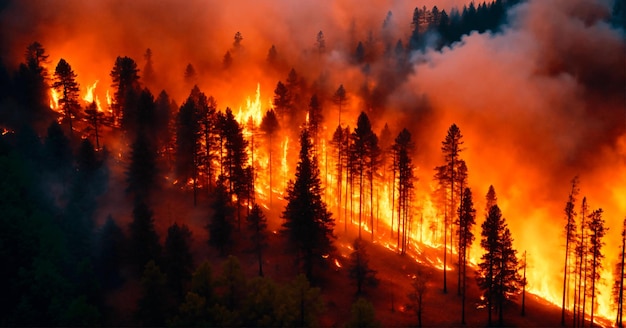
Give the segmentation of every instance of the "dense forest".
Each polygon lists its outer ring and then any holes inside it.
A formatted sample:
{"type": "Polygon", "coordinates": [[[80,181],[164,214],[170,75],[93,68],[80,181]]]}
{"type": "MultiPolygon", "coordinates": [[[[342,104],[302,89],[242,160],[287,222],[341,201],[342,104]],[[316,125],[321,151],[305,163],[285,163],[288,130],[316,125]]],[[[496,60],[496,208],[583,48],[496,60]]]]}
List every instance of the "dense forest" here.
{"type": "MultiPolygon", "coordinates": [[[[22,24],[37,21],[48,7],[29,1],[0,1],[0,130],[0,257],[3,261],[0,326],[344,326],[349,327],[418,326],[623,325],[626,189],[626,130],[624,94],[624,1],[581,1],[497,0],[445,8],[414,3],[411,11],[380,10],[375,24],[353,12],[345,30],[316,25],[314,34],[274,40],[248,27],[232,31],[219,25],[210,32],[228,40],[222,48],[183,40],[189,34],[202,34],[189,12],[204,5],[192,1],[177,8],[190,26],[145,47],[140,39],[98,43],[96,48],[74,41],[93,36],[90,31],[65,33],[84,19],[54,12],[41,21],[58,23],[60,27],[42,23],[30,34],[22,24]],[[189,57],[180,63],[176,50],[189,42],[189,57]]],[[[116,14],[149,5],[102,1],[93,6],[116,14]]],[[[143,22],[129,23],[124,33],[136,36],[143,22]]],[[[171,5],[165,0],[155,12],[171,5]]]]}

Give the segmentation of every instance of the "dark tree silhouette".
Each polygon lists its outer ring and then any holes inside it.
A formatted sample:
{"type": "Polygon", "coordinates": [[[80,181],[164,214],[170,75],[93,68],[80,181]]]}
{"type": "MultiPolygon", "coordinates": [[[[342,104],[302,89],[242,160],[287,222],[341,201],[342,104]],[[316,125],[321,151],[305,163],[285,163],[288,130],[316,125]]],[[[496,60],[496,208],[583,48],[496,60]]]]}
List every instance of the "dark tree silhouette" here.
{"type": "Polygon", "coordinates": [[[268,139],[267,148],[268,146],[268,152],[269,160],[268,158],[269,180],[269,185],[270,207],[272,206],[273,187],[272,174],[273,160],[272,156],[273,152],[273,137],[280,127],[276,116],[274,111],[271,109],[265,113],[261,122],[260,127],[262,131],[268,139]]]}
{"type": "Polygon", "coordinates": [[[144,268],[149,261],[160,262],[161,246],[159,242],[159,237],[155,231],[153,215],[151,210],[142,199],[136,199],[133,211],[133,219],[129,226],[130,234],[130,256],[133,265],[140,275],[144,268]]]}
{"type": "Polygon", "coordinates": [[[375,309],[373,305],[364,298],[359,298],[351,305],[351,317],[350,321],[346,324],[346,328],[374,328],[381,327],[381,323],[376,319],[375,314],[375,309]]]}
{"type": "Polygon", "coordinates": [[[572,186],[565,209],[565,215],[566,223],[564,228],[566,240],[565,247],[565,259],[563,275],[563,289],[562,300],[561,321],[561,325],[565,326],[565,310],[566,294],[569,289],[568,282],[568,274],[570,270],[570,263],[571,259],[569,256],[574,250],[572,246],[575,244],[576,234],[576,229],[575,215],[576,217],[575,207],[576,197],[579,191],[578,186],[578,178],[574,177],[572,181],[572,186]]]}
{"type": "Polygon", "coordinates": [[[322,106],[320,101],[316,94],[313,94],[310,99],[308,110],[308,121],[307,128],[310,132],[311,136],[313,140],[313,144],[316,155],[317,155],[317,150],[320,142],[319,135],[320,132],[323,127],[322,124],[324,120],[322,110],[322,106]]]}
{"type": "Polygon", "coordinates": [[[184,73],[184,80],[187,85],[191,87],[197,83],[197,76],[196,71],[192,64],[190,62],[186,67],[184,73]]]}
{"type": "MultiPolygon", "coordinates": [[[[48,57],[42,45],[38,42],[34,42],[29,44],[25,52],[25,63],[20,64],[13,81],[14,96],[20,106],[19,110],[8,113],[7,122],[15,129],[19,129],[24,125],[32,125],[37,131],[44,130],[56,118],[50,108],[51,103],[50,98],[48,81],[49,77],[48,72],[45,66],[48,62],[48,57]]],[[[10,92],[9,88],[5,88],[10,92]]]]}
{"type": "Polygon", "coordinates": [[[252,234],[251,239],[253,250],[257,256],[259,268],[259,276],[263,276],[263,252],[267,245],[267,220],[261,208],[258,204],[254,204],[247,218],[248,224],[248,229],[252,234]]]}
{"type": "Polygon", "coordinates": [[[157,264],[151,259],[145,266],[141,280],[141,296],[137,303],[137,309],[136,316],[139,324],[143,326],[164,326],[166,318],[167,302],[167,280],[166,275],[162,272],[157,264]]]}
{"type": "Polygon", "coordinates": [[[422,327],[422,318],[424,307],[424,299],[427,292],[431,274],[423,269],[418,269],[417,273],[413,278],[411,285],[412,288],[407,296],[409,299],[409,303],[407,307],[413,311],[416,314],[418,321],[417,327],[422,327]]]}
{"type": "Polygon", "coordinates": [[[239,51],[242,46],[241,43],[243,40],[244,39],[241,33],[239,31],[237,32],[236,32],[234,36],[233,47],[234,50],[239,51]]]}
{"type": "MultiPolygon", "coordinates": [[[[445,183],[445,186],[449,192],[449,202],[447,207],[449,210],[450,216],[446,215],[444,219],[444,254],[443,287],[444,293],[447,293],[447,255],[448,231],[452,214],[456,207],[455,197],[458,192],[455,188],[455,183],[459,182],[459,169],[463,162],[460,157],[461,147],[463,143],[460,130],[455,123],[449,127],[446,137],[442,143],[442,151],[445,163],[441,170],[439,170],[440,175],[439,180],[445,183]]],[[[450,234],[452,230],[450,226],[450,234]]]]}
{"type": "Polygon", "coordinates": [[[326,44],[324,36],[324,32],[320,31],[317,33],[315,46],[317,51],[320,56],[325,52],[326,48],[326,44]]]}
{"type": "Polygon", "coordinates": [[[278,53],[276,48],[275,45],[272,45],[268,51],[268,54],[266,59],[268,63],[270,66],[274,66],[277,65],[278,61],[278,53]]]}
{"type": "Polygon", "coordinates": [[[511,297],[518,291],[521,284],[521,279],[518,272],[519,268],[518,261],[515,250],[512,246],[512,238],[510,232],[498,206],[494,205],[490,210],[488,215],[485,221],[482,225],[481,240],[481,246],[485,251],[478,266],[479,266],[477,281],[480,289],[483,290],[485,299],[487,304],[488,320],[488,324],[491,325],[491,316],[494,306],[498,313],[500,325],[503,325],[503,308],[505,300],[511,297]]]}
{"type": "Polygon", "coordinates": [[[99,230],[97,238],[97,245],[99,245],[96,252],[95,261],[95,269],[101,285],[106,291],[120,286],[123,281],[120,270],[125,259],[126,239],[121,228],[117,224],[109,214],[104,225],[99,230]]]}
{"type": "Polygon", "coordinates": [[[168,284],[174,295],[179,303],[183,301],[185,290],[190,281],[193,269],[193,258],[191,251],[192,233],[185,224],[179,225],[175,223],[168,228],[167,235],[164,246],[163,270],[167,277],[168,284]]]}
{"type": "Polygon", "coordinates": [[[292,108],[293,104],[289,90],[285,84],[279,81],[276,86],[274,93],[274,97],[273,104],[276,111],[280,119],[284,124],[288,124],[291,120],[292,108]]]}
{"type": "Polygon", "coordinates": [[[365,242],[360,238],[356,238],[353,243],[353,251],[350,255],[350,262],[348,270],[349,272],[349,276],[355,283],[357,287],[357,295],[361,294],[365,285],[376,287],[379,281],[376,277],[376,271],[370,268],[369,263],[369,257],[367,253],[367,247],[365,242]]]}
{"type": "Polygon", "coordinates": [[[333,96],[333,101],[338,107],[338,125],[341,126],[341,118],[342,108],[345,104],[346,106],[347,99],[346,92],[343,86],[343,84],[341,84],[336,91],[333,96]]]}
{"type": "Polygon", "coordinates": [[[95,101],[90,103],[85,110],[86,118],[90,128],[94,132],[94,136],[96,144],[96,148],[100,150],[100,129],[104,119],[104,113],[99,111],[95,101]]]}
{"type": "Polygon", "coordinates": [[[332,242],[335,237],[333,233],[334,221],[323,200],[317,160],[312,154],[312,144],[307,130],[303,130],[300,137],[300,146],[299,161],[296,167],[295,180],[289,180],[286,199],[288,203],[282,215],[285,220],[281,231],[287,238],[290,244],[294,246],[299,258],[303,260],[304,271],[310,280],[313,276],[313,269],[316,261],[320,261],[335,249],[332,242]]]}
{"type": "Polygon", "coordinates": [[[79,99],[79,85],[76,81],[77,74],[72,69],[69,63],[68,63],[61,57],[56,67],[54,75],[55,79],[54,83],[52,85],[60,94],[59,100],[59,105],[63,108],[65,121],[68,121],[69,127],[69,134],[71,138],[73,134],[72,118],[77,115],[80,108],[79,99]]]}
{"type": "Polygon", "coordinates": [[[221,256],[226,255],[226,250],[232,243],[232,235],[234,215],[234,209],[231,203],[231,198],[225,186],[221,180],[218,180],[215,191],[212,205],[213,215],[206,227],[209,234],[208,245],[215,247],[219,252],[221,256]]]}
{"type": "Polygon", "coordinates": [[[462,300],[461,324],[465,324],[465,307],[467,259],[468,253],[474,239],[474,235],[472,231],[475,221],[475,216],[476,212],[473,205],[472,194],[470,188],[466,188],[463,193],[461,203],[459,209],[459,224],[458,237],[459,243],[458,247],[459,257],[459,281],[462,300]]]}
{"type": "Polygon", "coordinates": [[[396,138],[393,147],[394,158],[393,169],[395,178],[394,180],[398,193],[397,215],[398,221],[397,225],[398,231],[398,240],[397,247],[401,254],[405,254],[408,243],[408,237],[411,213],[410,212],[410,207],[412,200],[415,178],[413,174],[413,167],[411,156],[414,149],[414,144],[411,139],[411,134],[407,129],[403,129],[396,138]]]}
{"type": "Polygon", "coordinates": [[[112,79],[112,86],[115,90],[113,96],[113,102],[112,106],[113,112],[113,123],[116,125],[120,124],[129,109],[127,105],[129,94],[139,88],[139,70],[135,61],[129,57],[119,57],[118,55],[110,75],[112,79]]]}
{"type": "Polygon", "coordinates": [[[207,97],[195,86],[186,100],[180,108],[177,118],[176,133],[176,171],[178,179],[185,185],[189,180],[193,183],[194,207],[197,203],[197,194],[198,168],[201,164],[201,153],[202,149],[200,144],[201,130],[200,123],[201,115],[204,111],[208,111],[207,97]]]}
{"type": "Polygon", "coordinates": [[[148,85],[152,85],[155,81],[155,71],[154,71],[152,55],[153,55],[151,48],[147,48],[145,54],[144,52],[144,56],[145,64],[143,70],[143,81],[148,85]]]}
{"type": "Polygon", "coordinates": [[[576,241],[576,256],[577,258],[575,272],[575,276],[577,279],[577,284],[575,294],[575,301],[576,305],[574,313],[574,326],[582,326],[585,320],[586,302],[587,304],[586,298],[589,293],[588,290],[588,283],[591,276],[589,263],[588,240],[589,231],[588,230],[588,207],[586,197],[583,197],[579,214],[580,220],[580,229],[578,235],[579,237],[576,241]]]}
{"type": "Polygon", "coordinates": [[[620,251],[618,257],[618,261],[616,262],[613,275],[614,275],[614,280],[612,290],[612,299],[614,308],[616,311],[616,316],[615,327],[623,327],[623,318],[624,314],[623,310],[624,298],[624,289],[625,268],[624,268],[626,253],[626,218],[623,223],[621,234],[622,238],[622,243],[620,251]]]}
{"type": "Polygon", "coordinates": [[[602,259],[604,259],[604,255],[602,252],[602,248],[605,244],[603,238],[608,230],[605,226],[604,218],[602,218],[603,210],[601,209],[596,209],[589,216],[588,228],[589,230],[589,252],[591,256],[590,262],[591,272],[591,309],[590,320],[592,327],[594,323],[595,299],[597,291],[596,284],[601,279],[600,272],[602,271],[603,267],[602,259]]]}
{"type": "Polygon", "coordinates": [[[228,69],[232,66],[233,60],[230,51],[227,51],[224,56],[223,59],[222,64],[224,69],[228,69]]]}
{"type": "MultiPolygon", "coordinates": [[[[340,220],[341,218],[341,206],[343,183],[343,176],[347,161],[347,156],[348,148],[347,150],[349,130],[346,134],[339,124],[336,129],[330,142],[331,146],[335,152],[336,174],[337,187],[338,195],[336,211],[337,211],[337,219],[340,220]]],[[[344,217],[344,232],[348,231],[347,230],[347,217],[344,217]]]]}
{"type": "Polygon", "coordinates": [[[142,134],[138,134],[134,142],[131,146],[131,156],[130,163],[126,172],[128,186],[126,191],[144,200],[149,200],[153,190],[157,185],[158,174],[157,163],[157,154],[154,145],[142,134]]]}

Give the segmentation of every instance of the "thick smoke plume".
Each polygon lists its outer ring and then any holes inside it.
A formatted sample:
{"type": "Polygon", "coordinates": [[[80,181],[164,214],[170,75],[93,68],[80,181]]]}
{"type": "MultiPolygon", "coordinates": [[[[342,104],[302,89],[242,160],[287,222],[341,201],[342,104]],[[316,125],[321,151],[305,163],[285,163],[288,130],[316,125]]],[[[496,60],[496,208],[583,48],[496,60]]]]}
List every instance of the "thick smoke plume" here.
{"type": "MultiPolygon", "coordinates": [[[[436,166],[441,162],[439,145],[451,123],[459,124],[465,140],[463,156],[468,163],[470,184],[476,195],[484,195],[491,184],[495,186],[500,204],[512,230],[517,250],[529,252],[531,286],[557,299],[561,290],[548,286],[558,286],[562,271],[564,208],[572,177],[581,176],[581,198],[586,195],[592,209],[603,207],[609,232],[606,241],[607,268],[614,263],[622,221],[626,213],[626,119],[624,33],[609,26],[611,2],[599,0],[531,0],[511,9],[508,23],[499,33],[472,34],[442,51],[427,50],[411,54],[411,73],[389,71],[383,59],[372,64],[369,78],[348,59],[356,43],[370,36],[378,43],[384,38],[406,42],[410,34],[413,7],[438,5],[441,10],[469,3],[461,0],[395,1],[360,2],[355,0],[326,2],[310,1],[131,1],[113,0],[109,1],[12,1],[0,15],[1,51],[4,63],[11,67],[22,60],[24,48],[35,39],[45,46],[54,65],[62,57],[72,64],[83,86],[99,80],[103,88],[97,91],[103,99],[115,57],[128,54],[142,66],[144,50],[151,47],[157,75],[156,87],[166,89],[180,104],[191,88],[183,83],[184,68],[189,62],[198,70],[198,83],[207,94],[215,96],[220,106],[240,106],[260,82],[264,98],[270,99],[277,80],[284,80],[291,66],[311,84],[326,82],[330,92],[343,82],[350,94],[352,118],[364,107],[357,94],[363,84],[395,86],[384,93],[384,119],[373,123],[379,130],[386,120],[393,127],[404,125],[417,135],[420,188],[427,191],[436,166]],[[226,74],[222,67],[223,55],[233,47],[233,35],[239,30],[243,36],[242,49],[234,53],[234,70],[226,74]],[[286,67],[278,72],[264,69],[269,48],[274,44],[286,67]],[[321,59],[315,51],[316,34],[324,31],[327,51],[321,59]],[[394,13],[386,31],[380,30],[388,11],[394,13]]],[[[608,289],[602,296],[604,310],[608,305],[608,289]]],[[[328,122],[330,132],[337,123],[328,122]]]]}

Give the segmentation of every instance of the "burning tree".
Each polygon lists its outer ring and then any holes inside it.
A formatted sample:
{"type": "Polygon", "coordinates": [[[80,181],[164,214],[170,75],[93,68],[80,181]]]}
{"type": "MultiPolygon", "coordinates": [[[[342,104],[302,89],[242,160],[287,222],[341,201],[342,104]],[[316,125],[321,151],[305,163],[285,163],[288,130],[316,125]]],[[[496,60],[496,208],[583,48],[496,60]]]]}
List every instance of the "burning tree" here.
{"type": "Polygon", "coordinates": [[[591,272],[591,315],[590,319],[592,326],[594,321],[595,299],[597,293],[596,284],[601,278],[600,273],[603,268],[602,260],[604,256],[602,253],[602,246],[604,246],[603,238],[605,235],[608,228],[605,227],[605,223],[602,217],[603,211],[602,209],[596,209],[589,216],[590,221],[588,222],[589,236],[589,252],[591,256],[590,262],[591,272]]]}
{"type": "Polygon", "coordinates": [[[335,237],[333,233],[334,221],[323,200],[317,160],[312,154],[312,146],[308,132],[306,129],[301,132],[299,161],[296,167],[295,180],[289,180],[286,199],[288,202],[282,216],[286,220],[281,231],[282,234],[286,235],[289,242],[294,245],[298,256],[298,260],[302,259],[305,272],[310,281],[312,277],[314,265],[328,256],[334,249],[332,241],[335,237]]]}
{"type": "Polygon", "coordinates": [[[462,297],[462,324],[465,324],[465,305],[466,283],[466,274],[468,249],[471,245],[474,239],[472,229],[475,223],[475,214],[476,212],[473,206],[472,194],[470,188],[466,188],[464,192],[463,192],[461,204],[459,208],[459,228],[458,232],[459,242],[458,248],[459,256],[459,277],[463,281],[459,280],[460,289],[462,297]]]}
{"type": "Polygon", "coordinates": [[[481,246],[485,251],[478,266],[479,266],[477,281],[480,289],[484,291],[484,296],[487,302],[488,320],[490,326],[492,322],[491,316],[494,305],[498,312],[500,325],[503,325],[503,308],[505,300],[517,292],[522,282],[518,272],[519,267],[515,248],[513,250],[511,234],[498,206],[492,206],[486,219],[482,225],[481,240],[481,246]]]}
{"type": "MultiPolygon", "coordinates": [[[[441,149],[444,157],[444,165],[436,168],[437,173],[436,177],[443,186],[449,193],[449,201],[446,207],[448,210],[444,216],[444,248],[443,291],[447,294],[447,275],[446,277],[447,257],[448,229],[452,214],[456,207],[455,196],[461,192],[455,188],[455,184],[460,182],[466,178],[466,172],[462,169],[465,165],[463,160],[459,157],[463,149],[461,147],[463,143],[460,130],[456,124],[452,124],[449,128],[441,149]],[[447,214],[449,211],[450,215],[447,214]]],[[[450,229],[450,241],[452,234],[452,229],[450,229]]]]}
{"type": "Polygon", "coordinates": [[[578,178],[574,177],[572,181],[572,186],[565,209],[566,222],[565,229],[566,242],[565,247],[565,262],[564,266],[563,289],[562,302],[561,321],[561,325],[565,325],[565,310],[566,294],[569,289],[568,282],[568,273],[570,270],[570,260],[569,256],[573,249],[569,246],[575,244],[576,234],[576,228],[575,215],[576,217],[575,207],[576,197],[579,191],[578,186],[578,178]]]}
{"type": "Polygon", "coordinates": [[[69,63],[67,63],[62,57],[56,67],[54,75],[55,81],[52,86],[60,93],[59,102],[63,109],[65,118],[68,122],[69,126],[70,139],[73,135],[72,117],[76,115],[80,107],[78,100],[79,98],[79,85],[76,81],[77,74],[72,69],[69,63]]]}
{"type": "Polygon", "coordinates": [[[369,260],[366,249],[366,243],[361,238],[357,238],[353,243],[353,247],[354,251],[350,254],[350,259],[349,274],[350,278],[354,280],[357,286],[357,294],[361,294],[364,285],[374,286],[378,286],[378,280],[376,277],[376,271],[369,267],[369,260]]]}
{"type": "Polygon", "coordinates": [[[414,145],[411,139],[411,134],[407,129],[403,129],[396,138],[393,147],[393,160],[394,183],[397,188],[398,194],[397,214],[398,222],[398,248],[401,254],[405,254],[408,243],[408,237],[411,214],[410,209],[412,198],[415,178],[413,174],[413,167],[411,155],[414,149],[414,145]]]}
{"type": "Polygon", "coordinates": [[[625,271],[624,266],[625,262],[626,240],[626,218],[623,223],[622,233],[621,231],[622,240],[621,251],[618,258],[619,261],[616,263],[614,273],[614,283],[612,291],[613,301],[616,311],[616,327],[623,327],[623,320],[624,312],[623,314],[624,294],[624,285],[625,271]]]}

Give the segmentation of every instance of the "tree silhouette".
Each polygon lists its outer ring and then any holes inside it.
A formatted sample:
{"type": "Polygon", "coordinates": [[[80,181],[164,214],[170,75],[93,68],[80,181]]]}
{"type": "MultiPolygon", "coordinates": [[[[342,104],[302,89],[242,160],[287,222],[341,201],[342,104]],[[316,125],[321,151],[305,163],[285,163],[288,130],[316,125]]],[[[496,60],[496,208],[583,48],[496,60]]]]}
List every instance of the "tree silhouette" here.
{"type": "Polygon", "coordinates": [[[130,254],[132,263],[140,275],[144,268],[149,261],[159,262],[161,253],[161,246],[159,242],[159,237],[155,231],[153,213],[142,199],[136,198],[133,211],[133,219],[129,226],[130,234],[130,254]]]}
{"type": "Polygon", "coordinates": [[[336,91],[333,96],[333,101],[338,107],[338,125],[341,126],[341,119],[342,107],[347,104],[346,103],[347,99],[345,88],[344,90],[343,84],[341,84],[336,91]]]}
{"type": "Polygon", "coordinates": [[[587,285],[591,276],[589,262],[590,264],[588,248],[588,223],[587,219],[589,214],[586,197],[582,198],[579,216],[580,218],[580,230],[578,234],[579,237],[576,241],[576,260],[575,276],[577,279],[577,285],[575,293],[575,299],[574,324],[582,326],[585,320],[586,300],[588,293],[587,285]]]}
{"type": "Polygon", "coordinates": [[[184,79],[185,83],[189,86],[195,85],[197,82],[197,75],[195,69],[191,63],[189,63],[186,67],[184,73],[184,79]]]}
{"type": "Polygon", "coordinates": [[[250,230],[252,234],[251,239],[253,246],[253,250],[257,256],[259,268],[259,276],[263,276],[263,252],[267,245],[267,220],[261,208],[258,204],[254,204],[247,218],[248,224],[248,230],[250,230]]]}
{"type": "Polygon", "coordinates": [[[603,211],[602,209],[596,209],[589,216],[588,228],[590,233],[589,238],[589,250],[591,257],[590,265],[591,269],[591,309],[590,321],[592,326],[594,323],[594,317],[596,289],[596,284],[601,278],[600,273],[603,268],[602,260],[604,256],[602,252],[602,248],[604,245],[603,237],[604,237],[608,228],[605,227],[605,223],[602,217],[603,211]]]}
{"type": "Polygon", "coordinates": [[[625,268],[624,268],[626,253],[626,218],[623,223],[621,234],[622,238],[622,244],[614,270],[614,281],[612,289],[612,299],[614,307],[616,311],[616,316],[615,327],[623,327],[623,318],[624,289],[625,268]]]}
{"type": "Polygon", "coordinates": [[[459,281],[462,299],[462,306],[461,323],[465,325],[465,307],[466,285],[467,256],[474,239],[472,229],[475,223],[475,214],[476,212],[473,205],[472,194],[470,188],[466,188],[462,195],[462,199],[459,209],[459,226],[458,235],[459,243],[458,247],[459,257],[459,274],[460,276],[459,281]]]}
{"type": "Polygon", "coordinates": [[[167,307],[166,276],[152,259],[145,266],[141,280],[141,296],[137,303],[137,309],[136,316],[139,322],[143,326],[163,326],[165,323],[165,318],[167,307]]]}
{"type": "Polygon", "coordinates": [[[269,185],[270,207],[272,206],[273,185],[272,180],[272,172],[273,161],[272,157],[273,151],[273,144],[272,140],[276,132],[280,127],[274,111],[271,109],[267,110],[263,117],[261,122],[260,127],[262,131],[268,139],[268,143],[267,143],[269,159],[268,158],[269,180],[269,185]]]}
{"type": "Polygon", "coordinates": [[[157,154],[154,145],[142,134],[138,134],[135,140],[131,146],[131,157],[129,166],[126,173],[128,186],[126,190],[137,197],[146,200],[150,199],[150,195],[157,185],[157,176],[158,172],[156,163],[157,159],[157,154]]]}
{"type": "Polygon", "coordinates": [[[403,129],[396,138],[393,146],[394,158],[393,168],[398,194],[397,214],[398,222],[398,240],[397,247],[401,254],[405,254],[408,243],[408,238],[410,219],[410,208],[415,178],[413,174],[413,167],[411,155],[414,149],[414,145],[411,139],[411,134],[407,129],[403,129]]]}
{"type": "Polygon", "coordinates": [[[221,256],[226,255],[226,251],[232,242],[233,219],[234,210],[231,202],[231,198],[225,186],[221,180],[218,180],[215,191],[212,205],[213,215],[206,227],[209,233],[208,245],[215,247],[219,252],[221,256]]]}
{"type": "Polygon", "coordinates": [[[424,307],[424,299],[427,292],[431,274],[423,269],[418,269],[418,270],[413,278],[411,285],[412,288],[407,296],[408,296],[410,302],[407,307],[413,311],[416,315],[418,320],[418,327],[422,327],[422,318],[424,307]]]}
{"type": "Polygon", "coordinates": [[[579,191],[578,188],[578,178],[574,177],[572,181],[572,186],[565,209],[565,215],[566,223],[564,228],[566,240],[565,247],[565,260],[564,267],[562,303],[561,320],[561,325],[565,326],[565,308],[566,294],[569,289],[568,282],[568,273],[570,270],[570,253],[572,253],[574,249],[569,246],[575,244],[576,234],[576,228],[575,215],[576,217],[575,207],[576,197],[579,191]]]}
{"type": "Polygon", "coordinates": [[[272,45],[268,51],[268,54],[266,59],[269,65],[273,67],[277,65],[278,61],[278,53],[276,48],[275,45],[272,45]]]}
{"type": "Polygon", "coordinates": [[[317,33],[315,46],[317,51],[320,56],[325,52],[326,48],[326,44],[324,36],[324,32],[320,31],[317,33]]]}
{"type": "Polygon", "coordinates": [[[78,101],[79,97],[79,86],[76,80],[77,76],[69,64],[61,57],[56,67],[54,75],[55,80],[52,86],[60,93],[59,104],[63,109],[65,118],[68,121],[70,137],[74,136],[73,135],[72,117],[77,115],[80,105],[78,101]]]}
{"type": "Polygon", "coordinates": [[[122,57],[118,56],[110,75],[112,79],[112,87],[115,89],[113,97],[113,102],[112,106],[113,110],[113,116],[114,124],[119,124],[128,110],[127,101],[129,97],[129,93],[139,88],[139,70],[135,61],[129,57],[122,57]]]}
{"type": "Polygon", "coordinates": [[[155,81],[155,75],[152,56],[153,54],[151,49],[147,48],[145,54],[144,52],[144,56],[145,64],[143,70],[143,81],[148,85],[152,85],[155,81]]]}
{"type": "Polygon", "coordinates": [[[374,287],[378,285],[378,280],[376,277],[376,271],[369,267],[369,258],[366,249],[367,249],[366,244],[361,238],[356,238],[353,243],[353,251],[350,255],[350,262],[348,270],[349,272],[349,277],[357,284],[357,295],[361,295],[364,285],[374,286],[374,287]]]}
{"type": "Polygon", "coordinates": [[[173,293],[176,298],[177,302],[182,302],[185,295],[184,292],[191,278],[193,267],[193,257],[191,253],[191,242],[192,234],[186,224],[180,225],[175,223],[168,228],[167,235],[164,246],[164,253],[163,270],[167,277],[168,284],[173,293]]]}
{"type": "Polygon", "coordinates": [[[100,135],[99,130],[103,122],[104,118],[104,113],[99,111],[97,105],[95,101],[91,102],[85,110],[86,118],[88,123],[90,127],[94,132],[94,136],[96,144],[96,148],[100,150],[100,141],[99,143],[100,135]]]}
{"type": "Polygon", "coordinates": [[[310,280],[313,276],[313,270],[315,263],[334,250],[332,241],[335,237],[333,233],[334,222],[322,199],[321,185],[317,160],[312,153],[312,144],[307,130],[303,130],[300,137],[300,146],[299,161],[296,167],[295,180],[289,180],[286,198],[287,204],[281,216],[286,220],[283,224],[282,234],[286,235],[288,240],[304,263],[304,271],[310,280]]]}
{"type": "MultiPolygon", "coordinates": [[[[445,163],[441,170],[439,170],[439,180],[444,183],[449,192],[449,199],[448,208],[451,216],[446,215],[444,219],[444,255],[443,286],[444,293],[447,293],[447,276],[446,272],[447,262],[447,255],[448,227],[453,211],[456,207],[455,196],[458,193],[454,186],[459,180],[459,169],[463,162],[460,158],[461,147],[463,143],[460,130],[455,123],[449,127],[446,137],[442,143],[442,151],[445,163]]],[[[452,234],[452,230],[450,227],[450,231],[452,234]]]]}
{"type": "Polygon", "coordinates": [[[95,269],[102,287],[106,290],[118,287],[122,284],[123,280],[120,270],[125,259],[126,239],[121,229],[109,214],[104,225],[99,229],[97,243],[98,247],[95,258],[95,269]]]}
{"type": "Polygon", "coordinates": [[[351,305],[351,317],[350,321],[346,324],[346,328],[376,328],[381,326],[381,322],[376,319],[375,314],[375,309],[373,305],[364,298],[359,298],[351,305]]]}
{"type": "Polygon", "coordinates": [[[481,240],[481,246],[485,251],[478,266],[479,266],[477,281],[480,289],[483,290],[487,304],[488,318],[488,324],[491,325],[491,314],[494,307],[498,312],[500,326],[503,324],[503,307],[506,299],[513,296],[519,289],[521,282],[518,271],[519,267],[515,249],[512,246],[512,238],[510,232],[498,206],[494,205],[490,210],[488,215],[485,221],[482,225],[481,240]]]}
{"type": "Polygon", "coordinates": [[[310,99],[308,110],[308,121],[307,128],[310,132],[311,136],[313,140],[313,144],[316,154],[320,142],[319,135],[320,132],[323,127],[322,124],[324,120],[322,110],[322,106],[320,101],[316,94],[313,94],[310,99]]]}

